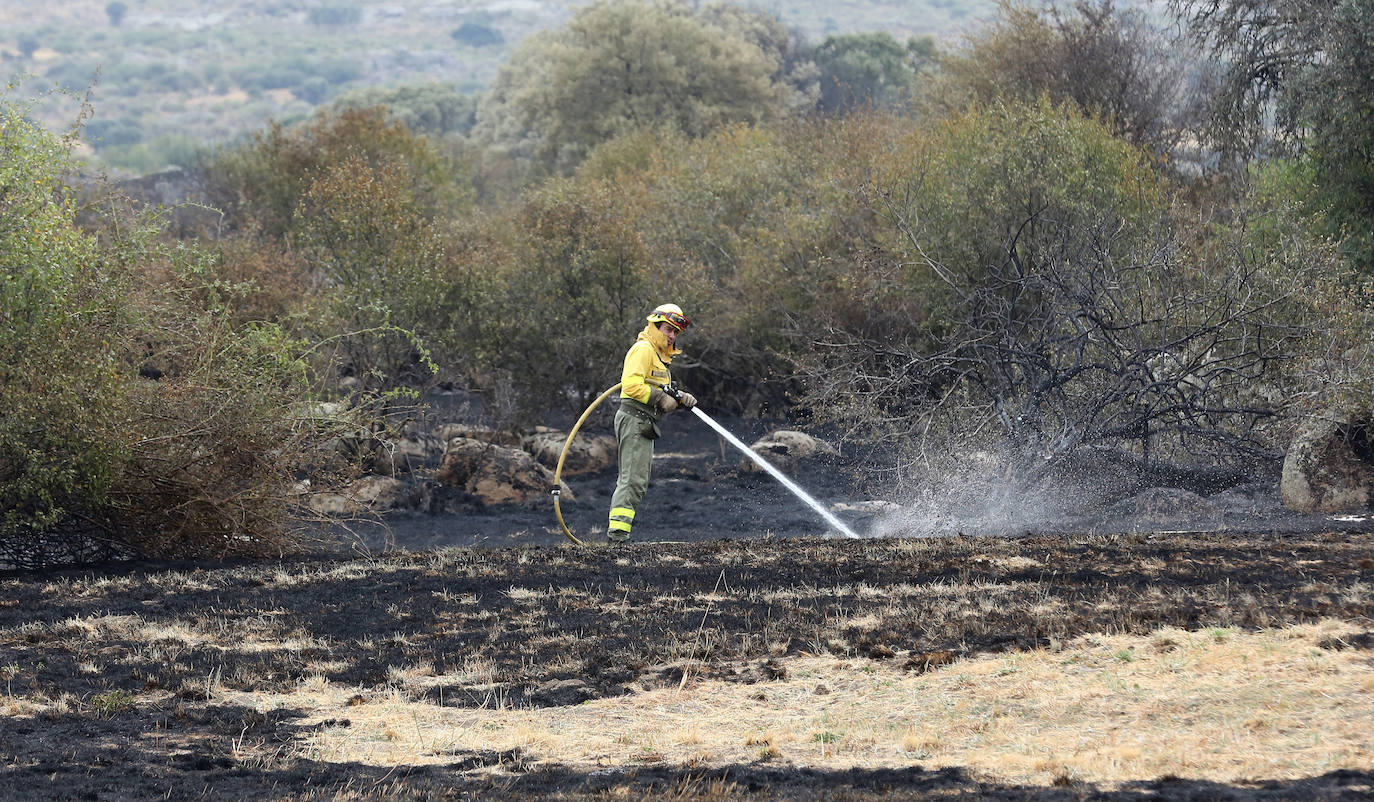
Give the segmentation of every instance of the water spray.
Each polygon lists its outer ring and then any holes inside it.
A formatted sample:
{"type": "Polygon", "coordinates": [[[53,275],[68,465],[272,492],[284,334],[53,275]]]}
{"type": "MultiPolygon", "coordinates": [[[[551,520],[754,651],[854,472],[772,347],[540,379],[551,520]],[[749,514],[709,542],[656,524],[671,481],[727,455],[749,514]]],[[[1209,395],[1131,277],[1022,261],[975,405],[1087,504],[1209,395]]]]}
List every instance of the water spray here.
{"type": "MultiPolygon", "coordinates": [[[[852,540],[860,538],[857,534],[777,468],[749,447],[694,404],[690,411],[764,470],[817,513],[833,528],[852,540]]],[[[553,498],[556,517],[565,535],[577,545],[587,545],[585,541],[577,538],[566,524],[561,513],[560,500],[561,474],[569,448],[580,429],[593,411],[610,395],[621,388],[621,384],[617,383],[605,391],[589,405],[570,431],[558,461],[554,476],[553,498]]],[[[665,392],[676,400],[680,398],[680,394],[673,386],[663,388],[665,392]]]]}
{"type": "Polygon", "coordinates": [[[750,448],[708,415],[694,405],[690,411],[712,428],[766,471],[791,492],[807,504],[835,529],[851,539],[856,539],[860,537],[828,510],[759,454],[750,448]]]}

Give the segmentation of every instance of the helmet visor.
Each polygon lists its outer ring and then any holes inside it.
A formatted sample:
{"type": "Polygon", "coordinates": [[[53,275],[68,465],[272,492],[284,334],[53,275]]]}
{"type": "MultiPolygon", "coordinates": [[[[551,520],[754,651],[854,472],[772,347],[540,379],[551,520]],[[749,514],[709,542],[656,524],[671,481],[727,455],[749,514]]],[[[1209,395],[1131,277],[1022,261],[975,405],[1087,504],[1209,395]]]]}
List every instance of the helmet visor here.
{"type": "Polygon", "coordinates": [[[659,312],[657,316],[671,325],[680,333],[691,325],[691,321],[684,315],[670,311],[659,312]]]}

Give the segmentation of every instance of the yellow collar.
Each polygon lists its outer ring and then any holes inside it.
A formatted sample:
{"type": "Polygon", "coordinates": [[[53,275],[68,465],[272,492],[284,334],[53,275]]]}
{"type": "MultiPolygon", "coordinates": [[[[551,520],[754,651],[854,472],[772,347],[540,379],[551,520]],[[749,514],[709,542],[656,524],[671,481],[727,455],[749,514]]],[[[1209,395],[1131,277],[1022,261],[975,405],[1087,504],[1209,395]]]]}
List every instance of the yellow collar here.
{"type": "Polygon", "coordinates": [[[674,349],[669,347],[666,334],[659,329],[655,324],[651,323],[638,335],[638,339],[647,341],[652,345],[665,364],[671,362],[672,357],[683,352],[679,349],[674,349]]]}

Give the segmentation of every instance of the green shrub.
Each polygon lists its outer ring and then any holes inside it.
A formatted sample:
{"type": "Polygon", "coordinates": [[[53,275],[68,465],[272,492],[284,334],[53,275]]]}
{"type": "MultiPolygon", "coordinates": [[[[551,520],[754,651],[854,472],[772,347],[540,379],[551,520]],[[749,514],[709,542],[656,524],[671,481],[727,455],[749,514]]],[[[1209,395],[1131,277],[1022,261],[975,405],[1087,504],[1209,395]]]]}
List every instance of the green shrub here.
{"type": "Polygon", "coordinates": [[[700,322],[685,342],[690,357],[675,371],[693,391],[712,395],[716,408],[756,411],[783,408],[786,393],[796,389],[787,359],[793,321],[810,318],[818,267],[847,249],[839,228],[851,205],[815,156],[824,144],[825,124],[768,128],[727,126],[694,142],[678,134],[643,132],[616,140],[592,153],[577,177],[612,180],[626,200],[621,205],[644,240],[652,263],[653,283],[664,288],[700,322]]]}
{"type": "Polygon", "coordinates": [[[433,378],[429,348],[440,347],[445,363],[456,363],[465,348],[450,317],[471,314],[470,308],[442,306],[438,300],[464,286],[465,278],[449,276],[448,240],[435,220],[467,207],[472,191],[455,165],[377,108],[321,113],[311,124],[295,129],[275,126],[250,145],[221,152],[206,165],[206,185],[225,210],[230,228],[254,232],[269,244],[289,235],[322,287],[321,304],[327,314],[312,321],[311,337],[331,340],[341,357],[341,369],[362,379],[364,391],[383,394],[399,388],[422,386],[433,378]]]}
{"type": "Polygon", "coordinates": [[[358,6],[350,4],[325,4],[311,7],[307,13],[307,19],[311,24],[321,26],[332,26],[355,25],[361,20],[361,10],[358,6]]]}
{"type": "Polygon", "coordinates": [[[618,189],[608,181],[553,181],[526,196],[515,223],[523,235],[517,259],[500,278],[505,286],[497,316],[500,334],[500,363],[522,399],[534,408],[562,398],[571,410],[583,409],[602,390],[619,380],[620,359],[644,323],[644,314],[662,300],[655,300],[656,287],[649,270],[651,259],[642,238],[632,225],[618,189]]]}
{"type": "Polygon", "coordinates": [[[505,38],[500,31],[489,26],[471,22],[465,22],[449,34],[458,44],[470,47],[488,47],[504,44],[505,38]]]}
{"type": "Polygon", "coordinates": [[[95,119],[87,123],[85,129],[85,138],[100,148],[135,144],[143,140],[144,134],[140,120],[125,116],[109,120],[95,119]]]}
{"type": "Polygon", "coordinates": [[[273,324],[235,325],[223,300],[241,290],[214,280],[208,255],[193,247],[161,245],[157,218],[129,218],[110,205],[99,206],[105,217],[85,215],[93,234],[76,226],[73,195],[59,180],[71,170],[69,147],[29,121],[28,109],[0,100],[0,195],[6,199],[6,214],[0,217],[0,262],[5,266],[0,294],[0,526],[0,563],[21,568],[112,555],[184,556],[279,552],[297,547],[303,534],[293,521],[300,502],[293,472],[315,459],[312,429],[300,412],[313,397],[314,378],[302,344],[273,324]]]}
{"type": "Polygon", "coordinates": [[[1256,251],[1194,219],[1196,215],[1178,204],[1146,154],[1113,135],[1103,123],[1045,101],[974,108],[886,142],[873,161],[856,165],[864,178],[855,191],[873,221],[854,257],[832,261],[833,278],[823,282],[844,292],[815,300],[815,309],[833,311],[812,326],[826,331],[806,360],[812,408],[862,437],[926,454],[949,453],[954,443],[1004,454],[1009,479],[1031,486],[1083,448],[1132,453],[1136,458],[1195,462],[1266,461],[1281,453],[1264,424],[1282,412],[1282,365],[1296,354],[1310,319],[1297,302],[1299,290],[1324,268],[1289,247],[1256,251]]]}
{"type": "Polygon", "coordinates": [[[114,689],[93,694],[89,701],[89,709],[99,718],[109,718],[128,711],[134,709],[134,697],[131,692],[121,689],[114,689]]]}
{"type": "Polygon", "coordinates": [[[311,76],[292,89],[293,93],[301,99],[312,104],[318,104],[323,101],[330,91],[329,83],[324,79],[318,76],[311,76]]]}
{"type": "Polygon", "coordinates": [[[361,108],[384,107],[391,118],[402,123],[414,134],[436,137],[454,133],[466,136],[475,124],[477,99],[475,94],[463,91],[451,84],[429,83],[407,85],[391,88],[370,88],[350,91],[338,97],[333,103],[336,108],[361,108]]]}
{"type": "Polygon", "coordinates": [[[280,237],[290,229],[300,199],[318,173],[349,158],[360,157],[373,167],[388,163],[403,165],[420,213],[431,218],[440,211],[460,211],[471,199],[471,188],[457,166],[445,160],[427,141],[414,135],[404,125],[388,119],[385,110],[373,108],[322,111],[310,123],[291,130],[279,123],[254,136],[250,144],[223,149],[208,159],[202,170],[211,201],[226,212],[228,224],[257,230],[267,237],[280,237]]]}
{"type": "Polygon", "coordinates": [[[441,238],[410,192],[412,183],[403,166],[392,162],[375,166],[357,156],[326,166],[304,192],[293,228],[309,264],[329,287],[328,295],[335,317],[334,330],[351,334],[338,341],[344,369],[361,379],[365,391],[381,394],[399,387],[423,387],[435,373],[428,353],[417,337],[430,334],[434,300],[443,290],[441,238]]]}

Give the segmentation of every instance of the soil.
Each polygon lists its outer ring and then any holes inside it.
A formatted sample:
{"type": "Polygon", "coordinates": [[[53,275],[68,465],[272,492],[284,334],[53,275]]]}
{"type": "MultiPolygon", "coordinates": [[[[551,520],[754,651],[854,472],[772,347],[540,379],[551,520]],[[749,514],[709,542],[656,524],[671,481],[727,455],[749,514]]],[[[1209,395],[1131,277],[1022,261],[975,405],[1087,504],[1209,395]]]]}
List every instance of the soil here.
{"type": "MultiPolygon", "coordinates": [[[[1018,537],[836,538],[765,475],[737,473],[738,458],[679,418],[666,424],[654,483],[630,546],[575,548],[559,532],[549,509],[504,508],[395,519],[391,536],[369,535],[353,552],[278,560],[108,565],[41,574],[0,573],[0,677],[11,704],[34,703],[38,713],[9,715],[0,726],[0,798],[9,799],[734,799],[1364,799],[1374,781],[1370,772],[1339,770],[1294,780],[1258,777],[1235,785],[1163,776],[1107,790],[1076,781],[1048,787],[1009,785],[960,769],[899,768],[829,771],[757,763],[709,767],[656,765],[600,770],[531,760],[519,750],[456,752],[445,765],[379,767],[315,760],[299,745],[317,726],[348,726],[346,707],[335,721],[307,725],[298,709],[261,710],[227,702],[223,691],[286,692],[314,676],[373,695],[392,688],[392,667],[430,663],[441,677],[466,660],[490,664],[495,682],[431,686],[433,704],[478,708],[500,699],[513,706],[558,706],[680,683],[684,638],[711,645],[693,656],[692,675],[739,683],[763,683],[780,676],[788,656],[819,652],[897,661],[907,671],[934,671],[958,657],[1036,648],[1089,633],[1149,633],[1163,626],[1269,628],[1333,617],[1362,623],[1364,634],[1329,648],[1374,649],[1374,598],[1360,590],[1374,571],[1374,538],[1364,524],[1272,517],[1274,526],[1203,532],[1020,532],[1018,537]],[[881,595],[852,591],[900,584],[951,588],[906,620],[861,630],[856,623],[887,604],[881,595]],[[955,592],[987,582],[1000,588],[994,605],[955,592]],[[710,608],[666,601],[710,593],[710,608]]],[[[569,508],[570,523],[581,533],[599,532],[615,473],[573,479],[580,500],[569,508]]],[[[799,482],[828,503],[867,499],[842,462],[801,470],[799,482]]],[[[732,420],[747,442],[762,432],[732,420]]]]}
{"type": "MultiPolygon", "coordinates": [[[[789,477],[861,536],[942,536],[964,534],[1015,536],[1051,533],[1120,533],[1159,531],[1313,532],[1374,530],[1374,515],[1318,516],[1293,513],[1280,504],[1276,474],[1237,484],[1235,477],[1208,492],[1209,513],[1159,516],[1142,514],[1132,495],[1150,486],[1133,479],[1102,478],[1100,465],[1084,468],[1089,477],[1040,494],[1035,500],[988,511],[981,503],[995,492],[988,477],[971,465],[967,476],[955,476],[934,500],[921,505],[901,497],[899,478],[871,471],[878,457],[841,448],[839,455],[804,461],[789,477]],[[907,509],[884,512],[882,503],[895,500],[907,509]]],[[[657,445],[650,488],[636,516],[634,538],[638,542],[698,542],[704,540],[809,537],[841,537],[813,510],[765,472],[740,469],[748,460],[698,419],[681,413],[665,417],[657,445]]],[[[488,507],[450,495],[438,504],[446,513],[390,512],[382,524],[360,523],[340,536],[353,548],[370,554],[399,549],[555,545],[569,542],[554,516],[551,499],[525,507],[507,505],[488,507]]],[[[565,521],[578,539],[604,541],[606,518],[618,474],[614,466],[598,472],[564,478],[575,496],[560,502],[565,521]]],[[[788,423],[729,415],[712,417],[747,444],[788,423]]],[[[589,425],[583,431],[610,434],[609,427],[589,425]]]]}
{"type": "MultiPolygon", "coordinates": [[[[746,458],[694,417],[678,414],[665,417],[660,425],[664,435],[657,441],[651,485],[635,521],[635,541],[672,542],[781,536],[822,536],[828,528],[818,515],[765,473],[738,470],[746,458]]],[[[493,507],[459,503],[457,514],[391,513],[384,527],[363,525],[356,528],[358,547],[371,550],[532,545],[554,545],[570,542],[559,527],[549,499],[525,508],[506,505],[493,507]]],[[[607,516],[618,473],[614,466],[595,473],[564,477],[574,496],[560,501],[564,519],[579,539],[604,540],[607,516]]],[[[828,504],[870,500],[872,496],[849,457],[809,463],[794,478],[803,489],[828,504]]],[[[782,423],[719,415],[719,420],[746,443],[751,443],[782,423]]],[[[584,432],[610,434],[609,428],[587,427],[584,432]]]]}

